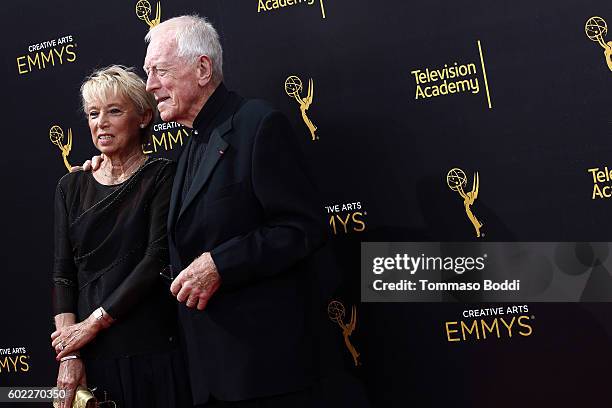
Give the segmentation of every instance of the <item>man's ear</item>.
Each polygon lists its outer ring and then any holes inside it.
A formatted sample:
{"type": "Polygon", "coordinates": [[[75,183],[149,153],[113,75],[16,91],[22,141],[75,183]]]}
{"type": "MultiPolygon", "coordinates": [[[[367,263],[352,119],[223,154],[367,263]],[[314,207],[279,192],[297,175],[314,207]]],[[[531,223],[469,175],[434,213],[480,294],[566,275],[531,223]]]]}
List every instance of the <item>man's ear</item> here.
{"type": "Polygon", "coordinates": [[[197,70],[198,74],[198,83],[200,86],[204,86],[211,82],[213,73],[212,66],[212,62],[210,58],[204,54],[199,57],[197,70]]]}

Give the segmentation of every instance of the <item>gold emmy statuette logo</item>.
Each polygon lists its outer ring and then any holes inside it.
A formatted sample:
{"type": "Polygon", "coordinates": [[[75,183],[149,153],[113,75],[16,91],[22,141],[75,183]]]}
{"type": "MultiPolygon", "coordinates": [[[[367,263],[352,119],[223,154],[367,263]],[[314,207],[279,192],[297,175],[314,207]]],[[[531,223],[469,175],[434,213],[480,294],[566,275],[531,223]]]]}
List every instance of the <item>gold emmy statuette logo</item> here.
{"type": "Polygon", "coordinates": [[[604,49],[604,53],[605,59],[608,67],[612,72],[612,41],[605,43],[604,38],[607,33],[607,25],[606,21],[602,17],[595,16],[588,19],[585,25],[585,33],[589,39],[593,41],[598,43],[604,49]]]}
{"type": "Polygon", "coordinates": [[[62,128],[57,125],[53,125],[49,131],[49,135],[50,141],[60,149],[63,160],[66,167],[69,172],[71,170],[71,166],[68,161],[68,157],[70,153],[72,146],[72,132],[70,128],[68,130],[68,142],[65,146],[63,143],[64,135],[62,128]]]}
{"type": "Polygon", "coordinates": [[[315,134],[317,128],[308,117],[306,113],[310,106],[313,100],[314,83],[312,79],[309,79],[308,91],[306,98],[302,99],[300,94],[303,89],[302,82],[300,78],[294,75],[290,75],[285,81],[285,90],[288,96],[295,99],[300,105],[301,114],[304,122],[310,131],[312,140],[316,140],[317,138],[315,134]]]}
{"type": "Polygon", "coordinates": [[[159,24],[161,19],[161,8],[160,1],[157,2],[156,9],[156,18],[150,21],[150,17],[152,9],[151,5],[148,0],[139,0],[136,4],[135,10],[138,18],[143,21],[151,28],[159,24]]]}
{"type": "Polygon", "coordinates": [[[459,193],[459,195],[463,198],[465,210],[468,217],[472,223],[475,229],[477,238],[481,236],[480,228],[484,225],[475,217],[470,208],[472,206],[478,195],[479,185],[479,177],[478,172],[475,172],[471,192],[465,193],[464,188],[467,184],[467,177],[464,171],[458,168],[452,168],[447,175],[447,184],[450,189],[459,193]]]}
{"type": "Polygon", "coordinates": [[[345,343],[353,358],[355,366],[359,366],[360,364],[359,358],[360,354],[351,343],[349,338],[355,329],[357,317],[356,307],[352,305],[350,322],[347,325],[344,321],[345,313],[345,306],[339,301],[333,300],[328,305],[328,315],[330,319],[338,324],[342,330],[345,343]]]}

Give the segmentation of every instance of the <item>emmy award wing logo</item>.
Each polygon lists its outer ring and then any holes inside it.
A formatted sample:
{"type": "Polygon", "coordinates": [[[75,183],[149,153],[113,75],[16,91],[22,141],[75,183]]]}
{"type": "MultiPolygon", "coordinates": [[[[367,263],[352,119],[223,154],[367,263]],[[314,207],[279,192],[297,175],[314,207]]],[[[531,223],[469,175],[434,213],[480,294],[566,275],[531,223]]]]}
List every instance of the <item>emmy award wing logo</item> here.
{"type": "Polygon", "coordinates": [[[466,214],[474,226],[477,237],[481,237],[481,232],[480,230],[483,225],[475,216],[471,210],[471,207],[477,198],[479,189],[479,177],[478,172],[475,172],[471,191],[466,193],[464,189],[467,185],[467,177],[464,171],[458,168],[452,168],[447,174],[447,184],[450,189],[458,193],[463,200],[466,214]]]}
{"type": "Polygon", "coordinates": [[[299,104],[302,118],[309,130],[313,141],[317,139],[315,133],[317,128],[308,117],[306,113],[313,101],[314,83],[312,79],[309,79],[307,96],[303,99],[300,94],[303,89],[302,82],[300,78],[294,75],[290,75],[285,81],[285,90],[288,96],[296,100],[299,104]]]}
{"type": "Polygon", "coordinates": [[[604,38],[607,33],[607,25],[606,21],[602,17],[595,16],[588,19],[585,25],[585,33],[588,38],[592,41],[597,42],[604,50],[604,56],[608,67],[612,72],[612,41],[605,43],[604,38]]]}
{"type": "Polygon", "coordinates": [[[360,354],[351,343],[349,338],[355,329],[357,317],[356,307],[352,305],[351,312],[351,318],[348,324],[344,323],[345,311],[345,306],[339,301],[333,300],[328,305],[328,315],[331,320],[339,325],[342,330],[345,344],[352,356],[355,366],[359,366],[360,364],[359,358],[360,354]]]}
{"type": "Polygon", "coordinates": [[[68,130],[68,141],[66,145],[63,144],[64,134],[62,129],[59,125],[55,125],[50,128],[49,135],[50,141],[60,149],[63,160],[66,167],[69,172],[72,167],[68,161],[68,157],[70,153],[72,146],[72,132],[70,128],[68,130]]]}
{"type": "Polygon", "coordinates": [[[151,5],[148,0],[139,0],[136,4],[135,10],[138,18],[143,21],[151,28],[159,24],[161,19],[161,8],[160,1],[157,2],[156,9],[156,14],[155,19],[151,20],[150,21],[150,17],[152,9],[151,5]]]}

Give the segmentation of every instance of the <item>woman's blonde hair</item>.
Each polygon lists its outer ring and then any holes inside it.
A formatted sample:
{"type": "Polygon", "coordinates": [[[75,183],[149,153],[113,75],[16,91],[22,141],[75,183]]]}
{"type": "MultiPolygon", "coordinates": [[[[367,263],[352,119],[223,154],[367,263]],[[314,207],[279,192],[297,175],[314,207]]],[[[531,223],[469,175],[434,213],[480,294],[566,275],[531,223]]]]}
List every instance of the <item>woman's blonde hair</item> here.
{"type": "Polygon", "coordinates": [[[148,141],[156,114],[156,102],[153,96],[147,92],[145,82],[135,73],[133,68],[117,65],[113,65],[97,70],[87,77],[81,86],[82,107],[86,114],[88,105],[94,101],[102,101],[106,99],[111,95],[121,95],[133,103],[139,114],[143,114],[149,110],[152,112],[152,118],[148,124],[141,130],[141,141],[144,145],[148,141]]]}

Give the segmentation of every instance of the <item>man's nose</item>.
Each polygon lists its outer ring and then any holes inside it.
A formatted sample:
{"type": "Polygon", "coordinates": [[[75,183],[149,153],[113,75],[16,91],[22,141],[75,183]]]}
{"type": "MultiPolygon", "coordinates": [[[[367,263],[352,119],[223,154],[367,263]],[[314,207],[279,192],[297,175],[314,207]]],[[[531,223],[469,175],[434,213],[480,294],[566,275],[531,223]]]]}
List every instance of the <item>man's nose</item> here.
{"type": "Polygon", "coordinates": [[[157,89],[159,88],[159,81],[157,77],[154,73],[152,73],[147,77],[146,86],[146,91],[148,92],[152,92],[157,89]]]}

